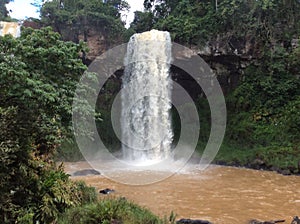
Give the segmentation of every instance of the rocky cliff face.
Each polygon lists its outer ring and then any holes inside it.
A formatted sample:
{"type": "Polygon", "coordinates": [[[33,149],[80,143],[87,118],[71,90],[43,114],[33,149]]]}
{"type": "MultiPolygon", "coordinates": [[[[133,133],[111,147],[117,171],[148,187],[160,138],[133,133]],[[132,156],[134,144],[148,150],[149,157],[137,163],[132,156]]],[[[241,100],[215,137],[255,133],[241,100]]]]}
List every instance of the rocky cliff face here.
{"type": "Polygon", "coordinates": [[[78,40],[86,41],[89,49],[85,56],[86,64],[90,64],[96,57],[101,55],[101,54],[107,50],[107,48],[105,38],[101,33],[95,30],[91,29],[87,31],[86,35],[82,34],[78,35],[78,40]]]}
{"type": "MultiPolygon", "coordinates": [[[[254,60],[260,57],[261,52],[259,51],[260,47],[256,44],[255,40],[248,38],[237,40],[233,39],[229,40],[225,38],[209,42],[204,46],[200,48],[194,46],[190,47],[191,51],[182,53],[182,60],[188,61],[195,56],[200,56],[210,67],[216,75],[219,82],[225,95],[237,87],[243,78],[244,69],[254,60]]],[[[193,99],[196,99],[203,94],[201,88],[193,78],[188,74],[186,72],[175,66],[171,66],[171,71],[172,79],[178,83],[184,88],[185,88],[193,99]]],[[[122,72],[118,71],[116,78],[119,78],[122,72]]]]}
{"type": "MultiPolygon", "coordinates": [[[[185,57],[188,61],[188,57],[192,57],[196,55],[200,56],[210,67],[216,75],[219,82],[225,95],[237,87],[243,78],[244,69],[254,60],[260,57],[261,52],[259,51],[260,47],[256,43],[255,39],[248,37],[243,38],[245,39],[225,38],[221,38],[217,37],[216,40],[208,42],[202,47],[196,46],[192,46],[190,47],[194,54],[195,55],[186,55],[185,57]]],[[[179,69],[172,67],[171,69],[173,78],[180,84],[189,91],[190,94],[194,99],[203,93],[197,84],[190,76],[179,69]]]]}
{"type": "Polygon", "coordinates": [[[219,81],[225,95],[237,87],[237,86],[243,78],[243,72],[246,67],[254,60],[260,57],[260,47],[256,42],[255,38],[249,36],[243,37],[245,38],[225,37],[223,38],[217,37],[216,40],[208,42],[205,46],[195,49],[196,53],[204,59],[210,66],[214,71],[219,81]]]}
{"type": "MultiPolygon", "coordinates": [[[[254,37],[246,36],[244,38],[226,37],[218,37],[213,40],[208,42],[201,47],[197,46],[192,46],[190,47],[194,54],[194,55],[198,55],[203,58],[206,63],[212,68],[217,77],[225,95],[237,87],[243,78],[243,71],[252,61],[260,57],[262,48],[255,39],[254,37]]],[[[105,38],[104,31],[100,29],[89,28],[84,32],[79,33],[71,27],[59,27],[58,30],[62,35],[63,39],[76,42],[81,40],[86,41],[90,51],[84,54],[85,63],[89,65],[96,57],[100,55],[112,46],[110,42],[105,38]]],[[[183,71],[173,66],[172,65],[171,70],[173,79],[185,88],[189,90],[192,97],[196,98],[201,95],[201,91],[194,80],[187,74],[183,71]]],[[[293,48],[298,46],[298,39],[294,39],[289,43],[282,43],[282,45],[289,45],[289,47],[293,48]]],[[[24,22],[23,26],[29,26],[35,28],[39,28],[39,26],[33,22],[24,22]]],[[[122,72],[118,71],[114,79],[119,79],[122,72]]],[[[186,58],[194,56],[189,54],[186,58]]],[[[270,44],[270,48],[272,48],[272,44],[270,44]]]]}
{"type": "MultiPolygon", "coordinates": [[[[208,42],[203,47],[193,46],[191,48],[195,55],[198,55],[203,58],[214,71],[217,76],[220,83],[225,94],[229,93],[233,89],[238,85],[242,77],[243,70],[250,61],[258,57],[260,53],[259,50],[259,46],[256,47],[255,40],[248,37],[243,38],[245,39],[225,38],[217,37],[215,40],[208,42]]],[[[88,65],[98,56],[110,48],[108,42],[103,34],[103,30],[90,28],[83,32],[79,33],[78,30],[71,27],[59,27],[57,31],[62,35],[63,39],[76,42],[82,40],[86,42],[89,48],[89,52],[86,52],[84,56],[85,62],[88,65]]],[[[173,79],[185,88],[189,90],[192,97],[196,98],[201,94],[201,90],[189,75],[174,66],[171,69],[173,79]]],[[[39,28],[39,25],[31,21],[26,21],[23,25],[28,27],[39,28]]],[[[120,70],[115,78],[120,78],[120,70]]],[[[193,56],[191,55],[185,55],[186,58],[193,56]]]]}
{"type": "MultiPolygon", "coordinates": [[[[86,42],[89,49],[89,51],[84,53],[84,62],[88,65],[98,56],[100,55],[108,49],[108,44],[103,34],[103,30],[99,29],[91,28],[87,28],[83,31],[79,29],[72,26],[62,26],[58,27],[53,27],[53,29],[59,33],[61,33],[60,34],[64,40],[79,43],[79,41],[83,41],[86,42]]],[[[22,25],[25,27],[30,27],[34,29],[38,29],[42,27],[42,24],[38,22],[34,21],[26,20],[22,25]]]]}

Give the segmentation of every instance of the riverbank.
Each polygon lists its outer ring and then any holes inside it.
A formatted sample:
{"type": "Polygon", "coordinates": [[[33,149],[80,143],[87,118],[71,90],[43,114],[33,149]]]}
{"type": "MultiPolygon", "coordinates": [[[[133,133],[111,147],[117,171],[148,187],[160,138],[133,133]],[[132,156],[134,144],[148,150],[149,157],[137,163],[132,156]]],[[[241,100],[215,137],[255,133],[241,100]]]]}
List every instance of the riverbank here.
{"type": "MultiPolygon", "coordinates": [[[[128,200],[148,209],[161,218],[169,214],[173,211],[177,215],[177,219],[186,218],[208,220],[216,224],[234,224],[247,223],[250,219],[269,220],[274,220],[285,219],[286,223],[290,223],[293,217],[298,214],[298,209],[300,201],[299,194],[300,178],[296,176],[285,176],[272,172],[241,168],[218,166],[211,165],[206,170],[202,171],[197,170],[197,166],[191,164],[188,168],[164,180],[154,184],[133,186],[120,183],[111,180],[101,175],[77,176],[72,176],[72,180],[82,180],[89,185],[95,187],[97,191],[107,188],[116,190],[111,195],[104,195],[98,194],[100,198],[104,199],[108,197],[124,197],[128,200]]],[[[86,162],[76,162],[74,163],[65,163],[65,170],[71,174],[79,170],[90,168],[86,162]]],[[[117,170],[115,171],[121,175],[130,177],[131,173],[117,170]]],[[[141,179],[148,177],[141,175],[141,179]]]]}
{"type": "Polygon", "coordinates": [[[262,147],[258,147],[254,149],[243,149],[239,147],[234,147],[223,144],[220,149],[213,162],[214,164],[221,165],[239,167],[243,167],[258,170],[262,170],[275,171],[281,174],[286,175],[300,175],[300,152],[295,151],[295,149],[291,146],[287,147],[277,146],[262,147]]]}
{"type": "MultiPolygon", "coordinates": [[[[287,147],[277,146],[261,147],[257,147],[252,149],[246,148],[248,149],[243,148],[240,146],[232,146],[228,144],[222,144],[222,145],[216,156],[213,161],[213,164],[227,166],[239,167],[243,167],[257,170],[261,170],[274,171],[284,175],[300,175],[300,153],[291,146],[287,147]]],[[[58,154],[56,158],[57,161],[63,161],[72,162],[83,161],[84,159],[81,154],[79,149],[73,145],[69,145],[68,146],[66,142],[63,148],[59,149],[58,154]]],[[[200,161],[199,155],[201,155],[201,152],[204,147],[204,144],[199,143],[197,147],[196,152],[195,161],[198,162],[200,161]]]]}

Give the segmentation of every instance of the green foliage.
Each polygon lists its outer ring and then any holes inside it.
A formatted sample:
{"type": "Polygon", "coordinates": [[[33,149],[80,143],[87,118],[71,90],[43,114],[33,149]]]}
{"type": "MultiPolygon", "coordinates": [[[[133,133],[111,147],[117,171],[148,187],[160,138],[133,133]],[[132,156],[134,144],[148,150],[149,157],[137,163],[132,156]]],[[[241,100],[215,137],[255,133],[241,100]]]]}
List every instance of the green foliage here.
{"type": "MultiPolygon", "coordinates": [[[[48,185],[49,189],[45,190],[44,194],[40,200],[39,204],[37,208],[33,208],[23,209],[18,211],[17,223],[23,224],[44,223],[54,223],[63,212],[68,208],[76,206],[81,206],[90,203],[94,203],[97,199],[96,193],[95,189],[91,187],[87,187],[84,182],[71,182],[65,177],[62,178],[53,176],[46,179],[46,185],[48,185]]],[[[57,175],[53,171],[52,175],[57,175]]]]}
{"type": "Polygon", "coordinates": [[[145,0],[144,5],[148,13],[153,15],[142,16],[139,14],[136,15],[136,20],[132,27],[137,27],[142,26],[144,31],[153,28],[170,31],[174,41],[184,44],[195,45],[204,43],[221,37],[222,38],[230,39],[230,37],[239,38],[254,38],[256,42],[264,44],[276,41],[282,41],[297,37],[300,29],[299,16],[300,4],[298,1],[291,1],[281,0],[277,1],[269,0],[259,0],[261,1],[251,0],[247,1],[241,0],[219,0],[217,5],[214,1],[177,0],[175,1],[165,0],[145,0]],[[152,23],[146,22],[152,17],[152,23]],[[147,23],[149,28],[144,28],[147,23]]]}
{"type": "MultiPolygon", "coordinates": [[[[202,45],[215,40],[230,44],[230,40],[252,40],[258,53],[258,58],[253,59],[244,72],[241,83],[226,99],[228,106],[228,125],[225,142],[238,147],[254,148],[259,147],[263,149],[273,146],[285,148],[290,146],[299,147],[299,97],[300,93],[299,68],[300,48],[292,48],[290,40],[299,38],[300,22],[300,1],[294,1],[252,0],[248,1],[238,0],[220,0],[216,6],[215,1],[204,1],[182,0],[171,1],[167,0],[144,0],[145,12],[136,13],[136,18],[131,27],[139,32],[154,28],[169,31],[174,41],[187,45],[202,45]]],[[[200,100],[198,107],[201,121],[201,129],[199,147],[207,140],[210,125],[209,108],[203,104],[204,100],[200,100]]],[[[175,130],[180,125],[175,122],[175,130]]]]}
{"type": "Polygon", "coordinates": [[[203,98],[199,98],[196,104],[199,116],[200,125],[200,129],[199,142],[207,142],[209,138],[211,125],[211,117],[210,108],[208,102],[208,100],[203,98]]]}
{"type": "Polygon", "coordinates": [[[151,30],[153,27],[153,23],[154,23],[153,19],[153,14],[150,12],[145,12],[137,11],[135,12],[134,13],[134,18],[133,22],[130,24],[131,30],[132,28],[135,32],[140,33],[151,30]]]}
{"type": "Polygon", "coordinates": [[[96,193],[94,188],[87,187],[83,182],[71,182],[68,175],[63,172],[62,168],[56,170],[48,170],[40,177],[39,193],[41,197],[38,205],[34,212],[34,220],[39,221],[43,223],[50,223],[56,220],[61,213],[65,211],[65,209],[96,201],[96,193]]]}
{"type": "Polygon", "coordinates": [[[299,172],[298,168],[299,159],[300,161],[299,147],[295,146],[284,146],[276,145],[266,146],[262,147],[262,146],[250,149],[246,146],[244,147],[236,145],[224,143],[221,147],[219,152],[214,160],[217,164],[218,163],[236,166],[244,166],[260,168],[280,170],[288,170],[295,174],[299,172]],[[257,160],[260,164],[255,164],[257,160]]]}
{"type": "Polygon", "coordinates": [[[14,223],[18,219],[25,223],[29,220],[44,223],[49,223],[56,219],[59,213],[70,207],[81,204],[86,198],[83,194],[84,188],[69,181],[68,176],[55,166],[53,159],[53,154],[61,142],[70,132],[71,110],[72,101],[77,82],[86,67],[82,63],[79,57],[79,52],[85,47],[82,43],[76,44],[69,42],[62,42],[59,34],[55,33],[48,27],[40,30],[24,29],[20,38],[15,39],[11,36],[0,37],[0,66],[1,70],[0,79],[0,153],[1,157],[0,172],[0,189],[1,193],[0,218],[0,223],[14,223]]]}
{"type": "Polygon", "coordinates": [[[229,139],[245,144],[246,143],[252,147],[256,145],[265,146],[272,144],[286,145],[299,142],[296,136],[300,135],[299,129],[297,128],[300,124],[297,114],[299,109],[300,81],[294,73],[293,67],[289,67],[290,63],[299,63],[281,48],[276,49],[272,52],[268,52],[260,59],[260,63],[257,63],[248,67],[245,72],[245,81],[227,98],[229,107],[232,111],[229,117],[229,127],[227,132],[229,139]]]}
{"type": "Polygon", "coordinates": [[[283,129],[287,134],[288,132],[289,139],[297,145],[300,146],[300,141],[299,137],[300,133],[300,96],[298,95],[296,99],[288,103],[285,107],[283,111],[282,116],[280,120],[284,124],[284,129],[283,129]]]}
{"type": "Polygon", "coordinates": [[[275,146],[262,147],[257,149],[256,152],[256,157],[260,159],[265,162],[266,166],[269,167],[274,166],[283,169],[288,169],[296,171],[298,168],[298,163],[300,159],[300,149],[299,147],[287,146],[277,146],[273,145],[275,146]]]}
{"type": "MultiPolygon", "coordinates": [[[[281,1],[265,0],[261,1],[225,0],[218,1],[217,8],[214,1],[204,1],[182,0],[171,1],[167,0],[146,0],[144,3],[146,12],[136,12],[134,21],[130,28],[139,33],[153,28],[170,31],[173,41],[189,45],[202,44],[208,41],[221,40],[230,45],[230,40],[252,40],[259,53],[258,58],[253,59],[243,74],[241,85],[226,97],[229,109],[228,118],[228,126],[225,140],[228,144],[250,148],[276,146],[280,147],[299,146],[299,118],[298,114],[299,108],[299,52],[299,48],[291,49],[290,40],[299,36],[300,19],[299,15],[300,5],[299,1],[281,1]]],[[[209,134],[210,122],[209,108],[202,99],[197,103],[201,121],[200,145],[207,140],[209,134]]],[[[177,117],[173,116],[173,125],[176,137],[179,132],[180,124],[177,117]]],[[[107,125],[106,130],[112,130],[107,125]]]]}
{"type": "MultiPolygon", "coordinates": [[[[26,29],[22,32],[22,36],[18,39],[14,39],[9,36],[3,37],[1,41],[1,62],[0,66],[2,71],[1,76],[1,104],[21,107],[24,111],[24,116],[29,112],[28,116],[34,116],[39,118],[39,122],[44,119],[46,123],[43,126],[43,131],[47,131],[47,127],[51,124],[56,126],[62,123],[66,125],[70,120],[70,112],[73,92],[80,76],[86,68],[78,57],[78,53],[83,49],[82,43],[78,45],[68,42],[66,43],[60,40],[60,36],[49,28],[45,28],[41,30],[26,29]]],[[[48,127],[52,130],[55,128],[48,127]]]]}
{"type": "MultiPolygon", "coordinates": [[[[300,59],[299,61],[300,55],[300,47],[296,47],[289,55],[288,61],[289,63],[289,70],[294,74],[298,74],[299,76],[300,72],[300,59]]],[[[300,42],[298,39],[298,44],[299,46],[300,42]]]]}
{"type": "Polygon", "coordinates": [[[8,12],[6,7],[6,3],[7,4],[12,0],[1,0],[0,3],[0,21],[2,21],[6,20],[8,16],[8,12]]]}
{"type": "Polygon", "coordinates": [[[120,85],[122,84],[115,79],[108,79],[103,88],[105,91],[101,92],[97,100],[96,109],[100,113],[102,118],[104,118],[100,121],[96,122],[98,133],[105,146],[110,150],[112,151],[116,151],[120,149],[121,145],[120,141],[116,135],[112,125],[111,108],[114,100],[120,89],[120,85]]]}
{"type": "Polygon", "coordinates": [[[85,206],[81,207],[77,207],[69,210],[64,214],[59,219],[58,223],[63,224],[75,223],[82,224],[96,224],[100,223],[105,224],[116,223],[133,224],[131,223],[140,224],[168,224],[166,223],[175,224],[175,215],[172,213],[169,220],[164,221],[160,219],[154,215],[148,210],[140,207],[134,203],[130,202],[123,198],[118,199],[105,199],[98,202],[94,204],[89,204],[85,206]]]}
{"type": "Polygon", "coordinates": [[[177,145],[180,137],[181,131],[181,124],[180,117],[177,110],[173,105],[170,112],[170,113],[172,121],[173,137],[172,145],[175,146],[177,145]]]}
{"type": "Polygon", "coordinates": [[[111,0],[107,1],[97,0],[92,0],[88,1],[82,0],[56,0],[52,1],[48,1],[44,3],[41,9],[41,22],[47,26],[51,26],[67,40],[71,40],[77,42],[79,35],[83,35],[83,40],[87,42],[88,33],[90,29],[100,33],[104,38],[106,42],[105,45],[108,47],[112,45],[116,42],[119,42],[123,40],[123,32],[125,32],[124,24],[121,20],[121,11],[128,11],[129,7],[128,3],[123,0],[111,0]]]}
{"type": "Polygon", "coordinates": [[[148,30],[152,28],[169,31],[174,41],[185,44],[192,44],[200,42],[206,37],[208,30],[205,28],[209,28],[208,24],[204,24],[204,14],[209,12],[207,9],[211,6],[210,4],[196,1],[181,0],[183,1],[144,1],[145,8],[149,11],[142,13],[137,13],[134,21],[131,27],[137,31],[142,27],[142,31],[148,30]]]}
{"type": "Polygon", "coordinates": [[[220,148],[219,152],[218,153],[214,159],[214,162],[217,163],[225,164],[235,166],[246,166],[250,164],[253,160],[255,160],[256,155],[255,150],[250,149],[245,146],[245,147],[238,145],[223,143],[220,148]]]}
{"type": "Polygon", "coordinates": [[[73,138],[75,137],[71,137],[67,138],[63,141],[62,142],[57,149],[57,151],[55,155],[55,160],[58,161],[65,161],[74,162],[82,160],[84,160],[84,158],[79,149],[75,139],[73,138]]]}
{"type": "Polygon", "coordinates": [[[300,85],[300,80],[297,78],[298,72],[292,64],[297,64],[300,60],[294,56],[298,52],[297,48],[290,52],[281,47],[276,46],[271,50],[266,50],[264,55],[257,61],[250,65],[245,71],[245,79],[227,98],[227,105],[229,109],[228,122],[225,145],[231,145],[230,149],[222,147],[215,161],[224,161],[228,164],[248,165],[257,159],[263,162],[263,166],[266,168],[276,167],[282,170],[286,169],[296,173],[298,172],[299,152],[299,137],[300,133],[299,128],[300,124],[299,115],[300,108],[299,99],[300,93],[299,89],[300,85]]]}

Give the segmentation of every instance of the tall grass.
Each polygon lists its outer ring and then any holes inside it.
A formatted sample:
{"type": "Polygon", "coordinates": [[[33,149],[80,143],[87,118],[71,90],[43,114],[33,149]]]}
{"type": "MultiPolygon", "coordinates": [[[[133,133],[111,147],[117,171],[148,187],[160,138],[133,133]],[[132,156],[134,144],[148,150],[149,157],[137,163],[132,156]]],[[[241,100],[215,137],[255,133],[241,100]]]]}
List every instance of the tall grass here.
{"type": "Polygon", "coordinates": [[[69,210],[66,213],[62,214],[58,221],[58,224],[68,224],[72,223],[77,224],[141,224],[175,224],[175,216],[172,212],[171,217],[162,219],[156,216],[147,209],[141,207],[129,201],[124,198],[106,198],[108,199],[101,200],[95,203],[88,204],[80,207],[76,207],[69,210]]]}

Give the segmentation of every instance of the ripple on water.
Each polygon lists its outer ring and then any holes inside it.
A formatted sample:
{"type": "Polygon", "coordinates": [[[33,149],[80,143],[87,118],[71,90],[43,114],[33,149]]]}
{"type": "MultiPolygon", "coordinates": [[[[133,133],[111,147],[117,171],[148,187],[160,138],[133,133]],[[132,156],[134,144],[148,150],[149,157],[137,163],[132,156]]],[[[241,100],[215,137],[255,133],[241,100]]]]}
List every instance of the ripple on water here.
{"type": "MultiPolygon", "coordinates": [[[[155,213],[162,216],[167,215],[172,211],[178,214],[177,218],[195,218],[209,220],[216,224],[237,224],[246,223],[251,219],[268,220],[281,219],[285,219],[286,223],[290,223],[293,216],[299,215],[300,196],[300,177],[292,176],[283,176],[272,172],[217,166],[212,166],[204,171],[199,171],[196,166],[190,165],[174,175],[162,181],[153,184],[136,186],[127,185],[116,182],[102,176],[71,177],[75,179],[81,179],[98,189],[111,188],[116,190],[115,196],[123,196],[139,204],[148,208],[155,213]]],[[[151,178],[151,175],[159,175],[159,172],[150,171],[140,172],[127,170],[125,171],[115,170],[116,175],[119,175],[125,178],[151,178]]],[[[65,169],[69,172],[74,172],[77,170],[90,168],[87,163],[81,162],[77,163],[65,163],[65,169]]]]}

